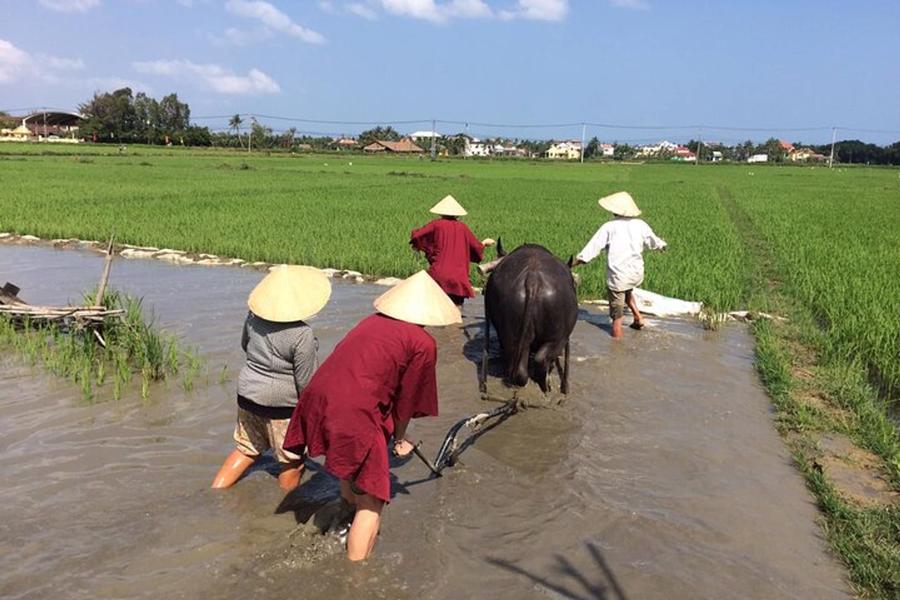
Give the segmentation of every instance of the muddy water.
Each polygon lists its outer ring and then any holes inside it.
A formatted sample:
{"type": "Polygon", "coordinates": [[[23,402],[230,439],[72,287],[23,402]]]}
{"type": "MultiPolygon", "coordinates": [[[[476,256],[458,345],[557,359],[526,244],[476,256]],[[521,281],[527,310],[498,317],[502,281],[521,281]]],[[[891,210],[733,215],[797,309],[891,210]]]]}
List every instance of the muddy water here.
{"type": "MultiPolygon", "coordinates": [[[[245,297],[262,274],[235,268],[175,267],[150,261],[115,262],[110,285],[143,296],[163,324],[202,350],[206,373],[192,393],[172,384],[153,389],[147,403],[134,398],[85,406],[74,386],[0,356],[0,597],[7,598],[351,598],[633,598],[847,598],[842,569],[829,557],[815,522],[817,512],[772,425],[768,402],[752,371],[752,343],[738,326],[710,335],[689,322],[659,321],[615,344],[607,336],[608,319],[593,309],[583,311],[573,338],[572,393],[560,409],[528,409],[485,434],[441,480],[423,482],[425,468],[415,461],[394,468],[396,495],[386,514],[375,557],[363,566],[347,564],[333,541],[294,529],[313,509],[336,493],[333,479],[311,467],[300,491],[284,499],[266,462],[231,490],[216,493],[207,487],[232,444],[233,386],[242,358],[238,343],[245,297]]],[[[478,301],[466,305],[466,329],[437,330],[442,417],[414,422],[411,432],[432,454],[448,426],[461,416],[481,409],[476,383],[480,306],[478,301]]],[[[99,275],[102,260],[94,254],[38,248],[0,247],[0,278],[20,284],[25,300],[52,304],[74,298],[99,275]]],[[[363,314],[383,288],[337,283],[328,309],[314,321],[324,355],[363,314]]]]}

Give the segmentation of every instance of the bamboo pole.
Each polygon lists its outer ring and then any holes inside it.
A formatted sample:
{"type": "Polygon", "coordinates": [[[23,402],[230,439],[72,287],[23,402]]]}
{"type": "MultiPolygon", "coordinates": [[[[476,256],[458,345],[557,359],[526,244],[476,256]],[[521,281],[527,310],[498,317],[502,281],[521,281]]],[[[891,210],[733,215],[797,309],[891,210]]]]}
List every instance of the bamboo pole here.
{"type": "Polygon", "coordinates": [[[103,306],[103,300],[109,277],[113,255],[114,257],[113,250],[114,234],[109,240],[103,269],[100,281],[94,303],[97,306],[103,306]]]}

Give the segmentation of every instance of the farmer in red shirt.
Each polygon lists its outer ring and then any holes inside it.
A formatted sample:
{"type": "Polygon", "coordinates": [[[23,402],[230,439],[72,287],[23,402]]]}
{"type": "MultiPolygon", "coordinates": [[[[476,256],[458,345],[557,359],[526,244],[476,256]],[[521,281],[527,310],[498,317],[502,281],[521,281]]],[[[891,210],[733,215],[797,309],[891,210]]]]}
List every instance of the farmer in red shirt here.
{"type": "Polygon", "coordinates": [[[484,247],[493,245],[495,241],[489,238],[479,241],[467,226],[457,218],[466,215],[467,211],[449,194],[429,211],[442,216],[411,232],[410,244],[416,251],[424,251],[430,266],[428,272],[432,277],[457,306],[461,306],[466,298],[474,297],[474,291],[469,280],[469,263],[482,261],[484,247]]]}
{"type": "Polygon", "coordinates": [[[325,469],[341,480],[341,497],[356,509],[347,539],[348,558],[354,561],[366,559],[374,546],[384,504],[390,500],[388,441],[393,437],[392,449],[395,455],[405,456],[413,451],[413,445],[405,437],[410,419],[438,414],[436,375],[436,343],[423,326],[443,326],[461,322],[460,312],[425,271],[420,271],[380,296],[373,304],[378,313],[366,317],[349,332],[320,367],[302,393],[287,430],[283,448],[300,456],[305,449],[310,457],[325,455],[325,469]]]}

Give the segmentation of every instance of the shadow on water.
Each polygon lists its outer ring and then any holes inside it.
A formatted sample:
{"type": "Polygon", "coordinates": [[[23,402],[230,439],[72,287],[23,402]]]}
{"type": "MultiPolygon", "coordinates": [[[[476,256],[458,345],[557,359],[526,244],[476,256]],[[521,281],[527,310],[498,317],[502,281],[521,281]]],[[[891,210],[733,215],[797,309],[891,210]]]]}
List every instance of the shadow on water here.
{"type": "Polygon", "coordinates": [[[591,575],[579,570],[570,560],[560,554],[555,554],[556,563],[553,568],[561,576],[558,581],[552,581],[548,578],[528,571],[507,561],[494,558],[486,558],[487,562],[508,571],[528,578],[536,585],[571,600],[628,600],[625,592],[597,546],[589,541],[585,545],[594,563],[598,569],[594,583],[591,582],[591,575]]]}
{"type": "MultiPolygon", "coordinates": [[[[294,490],[286,494],[274,511],[275,514],[294,513],[296,524],[305,523],[322,508],[340,497],[340,480],[328,472],[322,465],[307,458],[305,462],[305,473],[312,473],[311,477],[307,478],[294,490]]],[[[429,481],[430,477],[408,482],[400,482],[396,475],[390,471],[391,493],[392,499],[398,495],[410,495],[409,487],[421,483],[429,481]]],[[[412,460],[412,456],[401,458],[390,456],[390,469],[405,465],[412,460]]],[[[274,466],[274,476],[277,476],[278,464],[273,460],[274,466]]],[[[273,473],[270,468],[266,468],[266,472],[273,473]]]]}
{"type": "Polygon", "coordinates": [[[612,327],[608,318],[595,313],[593,313],[583,308],[579,308],[577,320],[585,322],[611,335],[612,333],[612,327]]]}

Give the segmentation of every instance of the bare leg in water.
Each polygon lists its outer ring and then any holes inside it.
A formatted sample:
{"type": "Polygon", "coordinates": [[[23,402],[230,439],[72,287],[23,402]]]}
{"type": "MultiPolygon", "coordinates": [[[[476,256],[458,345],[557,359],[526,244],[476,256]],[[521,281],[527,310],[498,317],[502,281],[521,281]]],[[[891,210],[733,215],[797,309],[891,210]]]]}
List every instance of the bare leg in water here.
{"type": "Polygon", "coordinates": [[[256,462],[256,457],[251,457],[244,454],[237,450],[233,450],[226,459],[219,471],[215,477],[211,487],[215,489],[222,489],[230,487],[239,480],[245,471],[256,462]]]}
{"type": "Polygon", "coordinates": [[[627,305],[633,313],[634,320],[630,327],[634,329],[639,329],[643,328],[643,318],[638,308],[636,300],[634,299],[633,290],[625,291],[625,300],[627,305]]]}
{"type": "Polygon", "coordinates": [[[360,561],[366,559],[371,553],[375,543],[380,526],[381,514],[384,506],[384,502],[368,494],[358,494],[353,492],[348,481],[341,480],[341,494],[344,500],[356,507],[356,512],[347,539],[347,556],[350,561],[360,561]]]}

